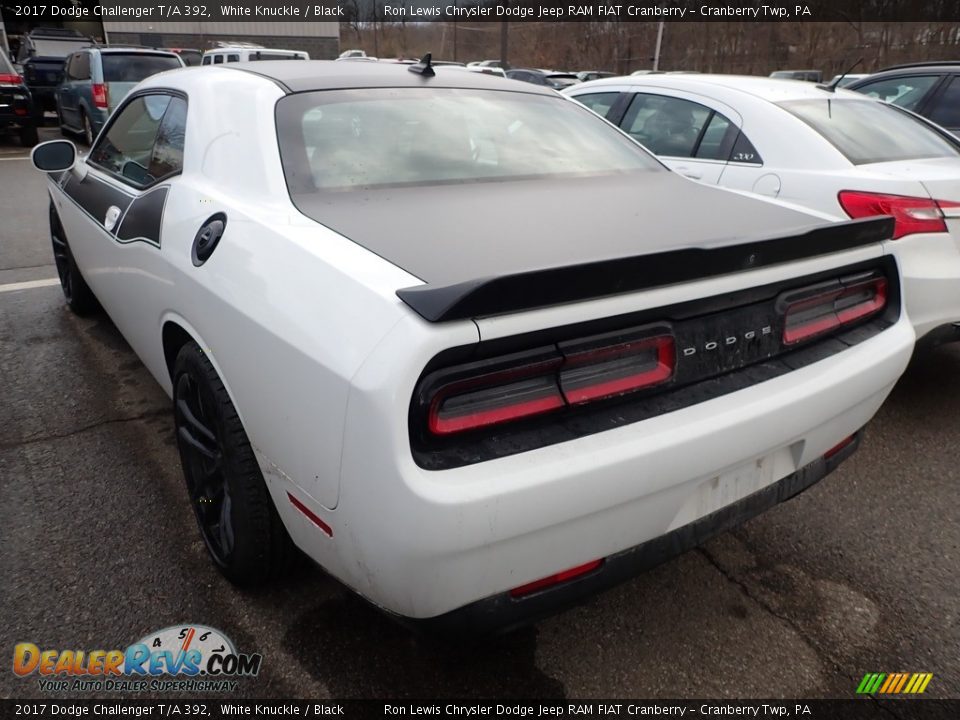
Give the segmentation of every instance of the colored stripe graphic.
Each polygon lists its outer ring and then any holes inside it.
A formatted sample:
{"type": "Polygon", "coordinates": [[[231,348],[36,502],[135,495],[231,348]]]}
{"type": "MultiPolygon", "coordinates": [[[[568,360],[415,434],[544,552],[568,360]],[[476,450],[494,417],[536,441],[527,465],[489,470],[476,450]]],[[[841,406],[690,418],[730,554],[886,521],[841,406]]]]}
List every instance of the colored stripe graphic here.
{"type": "Polygon", "coordinates": [[[923,694],[933,677],[933,673],[866,673],[856,689],[856,694],[923,694]]]}
{"type": "Polygon", "coordinates": [[[901,673],[901,678],[893,692],[897,693],[901,692],[908,678],[908,673],[901,673]]]}

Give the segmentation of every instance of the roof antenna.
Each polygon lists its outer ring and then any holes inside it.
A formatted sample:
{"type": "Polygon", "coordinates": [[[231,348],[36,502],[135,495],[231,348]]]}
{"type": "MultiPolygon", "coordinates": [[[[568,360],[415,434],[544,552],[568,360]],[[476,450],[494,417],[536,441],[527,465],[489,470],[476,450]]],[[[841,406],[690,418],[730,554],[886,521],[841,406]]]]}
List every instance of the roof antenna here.
{"type": "Polygon", "coordinates": [[[844,78],[863,61],[862,56],[849,68],[840,75],[835,78],[829,85],[823,84],[819,84],[815,87],[831,92],[835,92],[837,88],[844,78]]]}
{"type": "Polygon", "coordinates": [[[435,76],[435,71],[432,66],[432,53],[428,52],[415,64],[408,66],[408,70],[426,77],[431,77],[435,76]]]}

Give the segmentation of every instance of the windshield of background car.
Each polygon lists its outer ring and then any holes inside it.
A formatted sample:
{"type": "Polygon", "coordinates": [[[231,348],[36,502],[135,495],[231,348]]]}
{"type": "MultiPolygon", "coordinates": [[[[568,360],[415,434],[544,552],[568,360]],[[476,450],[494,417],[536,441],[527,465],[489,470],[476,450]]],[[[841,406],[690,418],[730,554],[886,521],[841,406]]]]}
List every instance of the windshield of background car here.
{"type": "Polygon", "coordinates": [[[175,57],[137,53],[102,53],[102,63],[104,82],[138,82],[152,75],[165,71],[182,67],[181,63],[175,57]]]}
{"type": "Polygon", "coordinates": [[[437,88],[391,89],[387,88],[300,93],[283,98],[277,105],[277,123],[281,158],[291,194],[376,187],[509,180],[542,177],[577,176],[665,170],[655,159],[588,110],[563,98],[516,92],[437,88]]]}
{"type": "Polygon", "coordinates": [[[920,121],[897,109],[869,100],[818,99],[780,102],[780,106],[809,125],[833,145],[854,165],[893,161],[947,157],[960,158],[960,149],[920,121]]]}
{"type": "Polygon", "coordinates": [[[86,39],[73,39],[69,40],[61,39],[56,39],[34,38],[33,43],[35,50],[35,56],[40,57],[57,57],[64,58],[82,47],[86,47],[91,45],[91,41],[86,39]]]}

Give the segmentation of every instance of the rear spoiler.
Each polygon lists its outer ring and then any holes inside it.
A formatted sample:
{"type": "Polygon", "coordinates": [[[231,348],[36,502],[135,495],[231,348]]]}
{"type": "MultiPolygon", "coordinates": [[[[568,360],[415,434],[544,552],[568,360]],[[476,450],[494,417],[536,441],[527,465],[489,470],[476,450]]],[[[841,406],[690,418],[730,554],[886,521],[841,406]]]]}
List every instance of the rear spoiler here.
{"type": "Polygon", "coordinates": [[[653,254],[627,257],[569,266],[532,270],[498,277],[482,278],[445,286],[423,285],[397,290],[398,297],[427,321],[438,322],[502,314],[632,292],[650,288],[754,269],[847,250],[891,239],[894,231],[894,219],[883,217],[842,222],[817,228],[801,234],[715,248],[687,248],[653,254]]]}

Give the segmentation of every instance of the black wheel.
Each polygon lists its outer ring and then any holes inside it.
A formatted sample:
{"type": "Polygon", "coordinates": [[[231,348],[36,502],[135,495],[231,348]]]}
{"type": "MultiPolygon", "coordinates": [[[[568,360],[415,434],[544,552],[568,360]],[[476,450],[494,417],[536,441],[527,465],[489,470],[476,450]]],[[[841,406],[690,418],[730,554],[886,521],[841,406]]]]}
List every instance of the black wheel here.
{"type": "Polygon", "coordinates": [[[86,111],[81,111],[82,125],[82,135],[84,143],[89,147],[92,147],[94,140],[94,136],[93,129],[86,111]]]}
{"type": "Polygon", "coordinates": [[[34,147],[39,141],[38,131],[36,126],[30,125],[32,126],[26,126],[21,128],[19,134],[21,145],[25,147],[34,147]]]}
{"type": "Polygon", "coordinates": [[[52,247],[56,266],[62,290],[67,304],[74,313],[81,316],[87,315],[97,309],[98,304],[96,299],[83,277],[73,258],[65,233],[54,208],[51,202],[49,210],[50,228],[52,247]]]}
{"type": "Polygon", "coordinates": [[[262,584],[286,572],[296,556],[293,544],[277,513],[238,415],[218,375],[207,357],[196,343],[190,342],[183,347],[177,357],[174,372],[174,410],[177,442],[188,492],[203,540],[214,563],[232,583],[249,586],[262,584]]]}

